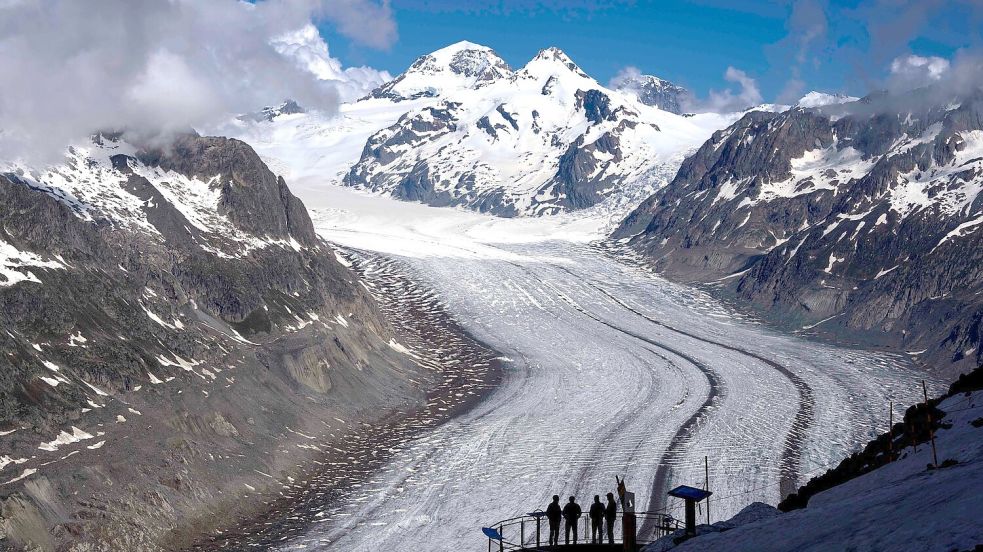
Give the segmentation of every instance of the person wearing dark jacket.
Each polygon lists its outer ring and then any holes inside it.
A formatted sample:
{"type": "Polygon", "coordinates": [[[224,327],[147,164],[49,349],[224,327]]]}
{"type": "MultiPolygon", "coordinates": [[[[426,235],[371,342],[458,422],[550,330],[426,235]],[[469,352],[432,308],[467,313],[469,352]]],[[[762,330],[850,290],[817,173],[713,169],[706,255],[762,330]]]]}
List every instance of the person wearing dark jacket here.
{"type": "Polygon", "coordinates": [[[614,544],[614,525],[617,515],[617,507],[615,502],[613,493],[607,493],[607,505],[604,511],[604,517],[605,517],[608,540],[609,544],[614,544]]]}
{"type": "Polygon", "coordinates": [[[605,509],[604,505],[601,503],[599,495],[594,495],[594,501],[589,510],[589,516],[591,523],[591,542],[595,544],[599,543],[603,543],[603,525],[605,509]]]}
{"type": "Polygon", "coordinates": [[[562,511],[559,503],[560,497],[557,495],[553,495],[551,505],[550,503],[546,510],[546,516],[549,522],[549,545],[551,546],[558,545],[558,539],[560,527],[560,522],[562,518],[562,511]]]}
{"type": "Polygon", "coordinates": [[[573,544],[577,544],[577,529],[578,521],[582,514],[582,509],[575,501],[575,497],[570,495],[568,504],[564,506],[562,513],[566,521],[565,528],[565,543],[569,546],[571,533],[573,533],[573,544]]]}

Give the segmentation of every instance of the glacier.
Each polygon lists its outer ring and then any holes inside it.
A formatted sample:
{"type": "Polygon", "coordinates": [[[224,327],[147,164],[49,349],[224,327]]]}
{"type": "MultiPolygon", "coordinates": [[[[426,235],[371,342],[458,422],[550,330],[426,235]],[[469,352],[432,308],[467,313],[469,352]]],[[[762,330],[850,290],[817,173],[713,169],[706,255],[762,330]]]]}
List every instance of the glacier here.
{"type": "MultiPolygon", "coordinates": [[[[432,208],[336,187],[308,183],[304,197],[320,234],[350,255],[392,260],[411,278],[434,290],[442,304],[462,326],[507,358],[503,382],[473,409],[440,426],[422,432],[395,452],[382,470],[344,492],[340,503],[325,504],[305,534],[280,542],[281,550],[458,550],[485,545],[481,527],[546,505],[551,494],[586,496],[614,491],[615,476],[626,477],[641,509],[666,509],[679,518],[679,505],[664,502],[665,491],[674,484],[704,484],[704,456],[708,457],[713,519],[725,519],[753,501],[772,502],[832,465],[885,427],[889,400],[901,405],[917,402],[921,375],[904,355],[846,349],[782,334],[730,308],[700,290],[666,281],[614,244],[601,240],[612,224],[603,212],[536,219],[500,219],[460,210],[432,208]]],[[[940,382],[929,379],[932,389],[941,389],[940,382]]]]}

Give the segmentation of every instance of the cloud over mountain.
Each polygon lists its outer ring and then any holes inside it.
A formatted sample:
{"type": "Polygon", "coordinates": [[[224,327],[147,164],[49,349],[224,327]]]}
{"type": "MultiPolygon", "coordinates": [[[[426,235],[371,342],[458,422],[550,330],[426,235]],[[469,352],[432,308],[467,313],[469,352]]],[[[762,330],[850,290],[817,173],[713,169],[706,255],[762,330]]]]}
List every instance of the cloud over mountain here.
{"type": "Polygon", "coordinates": [[[311,25],[317,20],[335,24],[344,35],[371,46],[385,46],[395,40],[395,28],[387,4],[366,0],[352,0],[326,5],[310,0],[273,0],[252,4],[233,0],[156,2],[152,1],[104,0],[83,3],[64,0],[14,0],[0,4],[0,73],[5,75],[4,93],[0,97],[0,151],[6,157],[54,157],[70,142],[101,128],[124,128],[153,133],[204,124],[290,96],[308,107],[332,111],[342,98],[377,84],[384,76],[366,68],[345,69],[329,55],[327,46],[311,25]],[[357,20],[372,12],[378,24],[361,31],[357,20]]]}
{"type": "Polygon", "coordinates": [[[701,99],[690,96],[686,98],[684,108],[691,112],[708,112],[723,113],[739,111],[758,105],[764,101],[756,80],[744,71],[729,65],[724,74],[725,81],[738,85],[739,89],[726,88],[722,90],[710,90],[707,99],[701,99]]]}

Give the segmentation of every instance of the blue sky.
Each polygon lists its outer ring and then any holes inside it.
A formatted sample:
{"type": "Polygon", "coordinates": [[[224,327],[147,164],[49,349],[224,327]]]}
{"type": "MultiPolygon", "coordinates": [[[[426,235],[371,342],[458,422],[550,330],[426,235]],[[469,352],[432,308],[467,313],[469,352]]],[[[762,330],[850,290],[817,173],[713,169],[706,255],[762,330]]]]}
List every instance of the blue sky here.
{"type": "Polygon", "coordinates": [[[320,27],[334,54],[347,65],[367,65],[398,74],[418,56],[462,39],[491,46],[513,66],[521,66],[541,48],[556,45],[568,53],[583,69],[603,83],[627,66],[677,82],[700,94],[735,86],[723,78],[729,65],[744,71],[756,80],[766,101],[781,100],[812,89],[861,95],[883,83],[892,59],[907,54],[952,58],[957,51],[976,50],[982,45],[983,9],[978,1],[942,0],[874,0],[865,2],[826,0],[751,2],[715,0],[694,1],[572,1],[480,0],[466,1],[432,0],[392,0],[390,6],[397,33],[386,47],[368,47],[325,24],[320,27]]]}

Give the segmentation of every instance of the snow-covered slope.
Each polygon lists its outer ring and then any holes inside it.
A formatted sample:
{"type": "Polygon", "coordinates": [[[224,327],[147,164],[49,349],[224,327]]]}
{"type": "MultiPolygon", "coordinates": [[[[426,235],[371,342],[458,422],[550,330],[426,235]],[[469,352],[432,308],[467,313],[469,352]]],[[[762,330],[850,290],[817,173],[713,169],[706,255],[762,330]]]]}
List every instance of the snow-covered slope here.
{"type": "MultiPolygon", "coordinates": [[[[931,446],[926,443],[897,450],[898,460],[814,496],[807,508],[784,514],[761,515],[765,508],[751,507],[744,517],[753,519],[745,523],[737,515],[739,526],[720,532],[707,533],[674,548],[668,538],[643,550],[647,552],[659,552],[670,549],[680,551],[775,551],[838,550],[947,552],[954,550],[972,550],[983,542],[983,522],[980,517],[980,498],[983,488],[983,391],[957,394],[943,401],[937,408],[946,413],[936,437],[939,463],[953,463],[940,469],[926,469],[933,462],[931,446]]],[[[728,527],[726,521],[716,529],[728,527]]]]}
{"type": "Polygon", "coordinates": [[[341,105],[336,114],[306,109],[304,113],[276,114],[269,120],[254,121],[247,116],[208,131],[212,134],[236,137],[250,144],[273,171],[291,182],[291,188],[297,191],[311,190],[326,185],[340,185],[345,175],[358,160],[367,141],[372,134],[396,122],[408,110],[430,105],[436,101],[432,97],[398,102],[388,99],[364,98],[358,101],[341,105]]]}
{"type": "Polygon", "coordinates": [[[237,121],[215,132],[240,137],[254,146],[274,170],[289,175],[302,189],[337,183],[440,206],[458,205],[505,216],[550,214],[592,206],[643,182],[651,186],[652,175],[674,172],[685,153],[699,146],[715,130],[732,122],[737,117],[708,114],[684,117],[644,104],[634,92],[611,90],[597,83],[556,47],[544,50],[522,68],[515,71],[489,48],[462,41],[421,57],[405,72],[358,101],[343,105],[336,116],[317,113],[281,115],[260,123],[237,121]]]}

